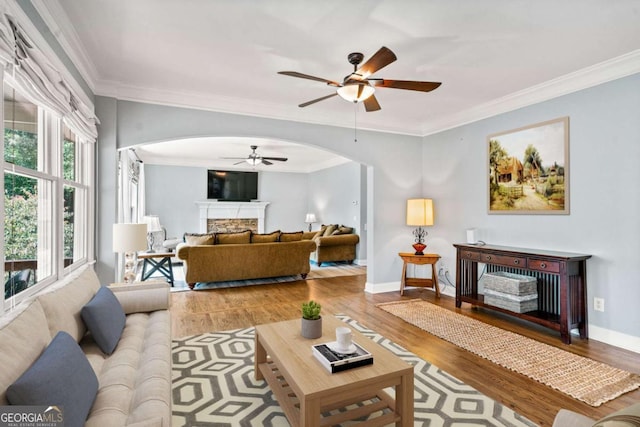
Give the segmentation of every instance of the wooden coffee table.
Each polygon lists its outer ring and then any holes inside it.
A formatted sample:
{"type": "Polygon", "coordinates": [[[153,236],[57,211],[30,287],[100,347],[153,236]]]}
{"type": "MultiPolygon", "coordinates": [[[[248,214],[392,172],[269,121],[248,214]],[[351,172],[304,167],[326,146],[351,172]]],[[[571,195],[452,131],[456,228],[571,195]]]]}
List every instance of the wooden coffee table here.
{"type": "Polygon", "coordinates": [[[373,364],[333,374],[329,373],[312,354],[311,345],[335,340],[335,327],[348,325],[332,316],[323,316],[323,337],[313,340],[305,339],[300,336],[300,319],[255,326],[255,376],[257,380],[266,379],[291,425],[301,427],[335,425],[386,409],[385,413],[363,423],[369,426],[382,426],[394,423],[398,426],[413,426],[414,416],[414,375],[412,366],[352,328],[353,340],[370,352],[374,358],[373,364]],[[395,400],[382,389],[395,387],[395,400]],[[321,414],[335,409],[350,408],[324,417],[321,414]],[[361,402],[365,405],[349,406],[361,402]]]}

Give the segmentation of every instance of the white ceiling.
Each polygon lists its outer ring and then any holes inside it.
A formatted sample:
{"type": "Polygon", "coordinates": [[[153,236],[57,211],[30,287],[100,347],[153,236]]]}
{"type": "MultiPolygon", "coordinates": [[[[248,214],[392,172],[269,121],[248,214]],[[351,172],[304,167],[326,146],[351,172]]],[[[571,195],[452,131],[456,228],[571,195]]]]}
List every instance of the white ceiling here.
{"type": "Polygon", "coordinates": [[[195,138],[175,140],[134,147],[138,157],[146,163],[161,165],[170,165],[241,170],[267,170],[273,172],[285,172],[308,173],[335,166],[348,162],[348,159],[323,150],[288,142],[265,139],[240,137],[234,138],[226,137],[224,138],[195,138]],[[259,165],[252,167],[244,160],[252,151],[250,145],[257,145],[256,155],[263,157],[282,157],[287,158],[286,162],[272,161],[272,165],[259,165]],[[226,159],[231,157],[236,159],[226,159]]]}
{"type": "Polygon", "coordinates": [[[363,53],[366,59],[384,45],[394,51],[399,60],[372,75],[391,79],[441,81],[443,86],[430,93],[378,88],[376,95],[383,110],[367,113],[358,105],[357,120],[359,128],[417,135],[429,134],[640,71],[640,0],[322,0],[31,0],[96,94],[126,99],[349,127],[353,127],[355,107],[337,96],[302,109],[296,105],[332,93],[331,88],[319,82],[278,75],[277,71],[290,70],[339,81],[353,70],[346,57],[355,50],[363,53]]]}

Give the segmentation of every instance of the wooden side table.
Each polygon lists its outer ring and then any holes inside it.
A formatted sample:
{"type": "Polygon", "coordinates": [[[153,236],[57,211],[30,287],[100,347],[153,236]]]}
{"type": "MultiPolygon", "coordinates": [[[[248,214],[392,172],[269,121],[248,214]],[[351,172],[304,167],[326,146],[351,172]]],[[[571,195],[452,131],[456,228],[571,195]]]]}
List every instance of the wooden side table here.
{"type": "Polygon", "coordinates": [[[402,277],[401,282],[400,294],[403,295],[405,286],[423,287],[434,288],[436,293],[436,297],[440,299],[440,292],[436,268],[436,263],[441,257],[436,254],[415,255],[414,253],[401,253],[399,255],[403,261],[402,277]],[[421,265],[430,264],[431,266],[432,274],[432,278],[407,278],[407,265],[409,264],[421,265]]]}
{"type": "Polygon", "coordinates": [[[141,278],[141,281],[144,281],[151,277],[154,272],[159,272],[162,276],[166,278],[172,287],[174,286],[174,279],[171,261],[171,258],[176,254],[169,252],[163,253],[157,252],[151,253],[145,252],[147,253],[139,253],[138,258],[143,260],[143,266],[141,278]],[[160,260],[156,260],[157,257],[160,260]]]}

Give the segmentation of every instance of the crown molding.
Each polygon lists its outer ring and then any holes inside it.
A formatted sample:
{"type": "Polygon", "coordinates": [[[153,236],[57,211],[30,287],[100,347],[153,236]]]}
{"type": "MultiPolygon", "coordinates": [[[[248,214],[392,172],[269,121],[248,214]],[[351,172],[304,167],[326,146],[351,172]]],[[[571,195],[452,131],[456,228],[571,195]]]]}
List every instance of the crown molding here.
{"type": "Polygon", "coordinates": [[[73,24],[60,4],[58,0],[31,0],[33,5],[53,35],[59,43],[90,88],[95,93],[96,82],[98,78],[97,68],[86,51],[77,33],[73,24]]]}
{"type": "MultiPolygon", "coordinates": [[[[317,112],[281,104],[242,98],[190,92],[176,91],[128,85],[123,85],[117,82],[102,80],[96,87],[96,95],[111,97],[125,101],[139,102],[176,107],[202,110],[280,120],[353,129],[352,117],[343,114],[337,111],[333,114],[318,114],[317,112]]],[[[418,124],[412,128],[404,126],[382,125],[374,121],[368,124],[366,119],[358,118],[358,131],[382,132],[422,137],[418,124]]]]}
{"type": "Polygon", "coordinates": [[[565,75],[477,106],[453,115],[448,116],[440,120],[425,124],[422,128],[422,135],[427,136],[511,111],[595,86],[640,72],[640,49],[565,75]]]}

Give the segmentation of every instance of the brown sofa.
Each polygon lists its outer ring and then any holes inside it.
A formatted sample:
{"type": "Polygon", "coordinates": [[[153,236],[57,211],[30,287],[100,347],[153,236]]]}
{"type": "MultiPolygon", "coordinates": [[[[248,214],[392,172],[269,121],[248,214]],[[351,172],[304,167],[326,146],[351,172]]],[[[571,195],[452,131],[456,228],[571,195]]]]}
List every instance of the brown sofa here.
{"type": "MultiPolygon", "coordinates": [[[[345,261],[352,264],[356,257],[356,247],[359,242],[359,236],[352,233],[353,229],[343,226],[342,229],[347,231],[351,230],[351,232],[345,234],[334,234],[335,230],[326,236],[328,226],[323,226],[324,230],[305,232],[303,238],[313,240],[316,244],[316,250],[312,253],[311,257],[320,267],[323,262],[334,262],[345,261]]],[[[337,227],[336,230],[339,233],[341,227],[337,227]]]]}
{"type": "MultiPolygon", "coordinates": [[[[296,233],[285,233],[276,232],[265,235],[250,234],[250,240],[246,240],[242,233],[222,233],[215,235],[205,244],[189,244],[189,240],[177,246],[177,257],[182,260],[186,281],[190,289],[194,289],[196,282],[210,282],[253,279],[295,275],[300,274],[304,280],[310,271],[309,256],[315,250],[316,244],[313,240],[302,240],[302,232],[296,233]],[[269,236],[279,234],[274,242],[269,236]],[[294,241],[286,241],[287,236],[294,241]]],[[[194,243],[202,243],[206,241],[206,235],[202,235],[204,240],[194,243]]]]}

